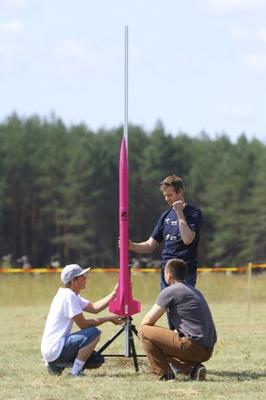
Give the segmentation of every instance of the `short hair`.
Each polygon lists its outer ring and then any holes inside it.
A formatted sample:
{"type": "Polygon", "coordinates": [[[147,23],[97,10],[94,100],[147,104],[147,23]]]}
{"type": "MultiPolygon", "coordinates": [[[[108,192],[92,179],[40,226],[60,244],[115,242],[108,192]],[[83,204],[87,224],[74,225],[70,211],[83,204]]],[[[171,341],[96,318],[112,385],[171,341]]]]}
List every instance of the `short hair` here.
{"type": "Polygon", "coordinates": [[[171,274],[175,280],[180,281],[185,281],[187,274],[187,266],[185,262],[183,260],[176,258],[177,259],[172,259],[167,262],[165,268],[171,274]]]}
{"type": "Polygon", "coordinates": [[[183,179],[176,175],[170,175],[172,176],[168,176],[165,178],[163,180],[160,184],[160,189],[161,191],[165,189],[170,186],[170,187],[172,186],[177,194],[178,193],[182,190],[184,191],[185,189],[183,179]]]}

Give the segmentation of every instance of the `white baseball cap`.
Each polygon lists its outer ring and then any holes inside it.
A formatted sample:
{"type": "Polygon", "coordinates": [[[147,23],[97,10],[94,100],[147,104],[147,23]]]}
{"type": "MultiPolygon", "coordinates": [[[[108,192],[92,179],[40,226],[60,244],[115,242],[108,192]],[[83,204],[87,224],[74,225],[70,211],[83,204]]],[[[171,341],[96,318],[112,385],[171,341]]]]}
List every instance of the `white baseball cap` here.
{"type": "Polygon", "coordinates": [[[73,278],[86,274],[91,268],[92,267],[88,267],[84,269],[82,268],[77,264],[69,264],[64,267],[61,273],[61,280],[65,285],[70,282],[73,278]]]}

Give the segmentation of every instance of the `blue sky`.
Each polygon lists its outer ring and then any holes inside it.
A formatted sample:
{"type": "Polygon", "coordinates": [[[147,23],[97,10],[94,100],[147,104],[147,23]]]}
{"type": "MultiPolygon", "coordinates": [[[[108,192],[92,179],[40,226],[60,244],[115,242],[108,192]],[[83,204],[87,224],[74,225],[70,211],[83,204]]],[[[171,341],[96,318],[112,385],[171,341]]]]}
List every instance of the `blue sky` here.
{"type": "Polygon", "coordinates": [[[36,114],[47,118],[53,112],[67,124],[84,123],[93,130],[117,127],[123,123],[124,93],[124,26],[129,25],[129,121],[151,131],[159,119],[163,122],[166,131],[174,135],[182,131],[194,136],[204,130],[212,137],[226,132],[233,141],[244,131],[249,139],[256,137],[266,143],[266,0],[95,0],[0,0],[0,122],[15,110],[21,117],[36,114]]]}

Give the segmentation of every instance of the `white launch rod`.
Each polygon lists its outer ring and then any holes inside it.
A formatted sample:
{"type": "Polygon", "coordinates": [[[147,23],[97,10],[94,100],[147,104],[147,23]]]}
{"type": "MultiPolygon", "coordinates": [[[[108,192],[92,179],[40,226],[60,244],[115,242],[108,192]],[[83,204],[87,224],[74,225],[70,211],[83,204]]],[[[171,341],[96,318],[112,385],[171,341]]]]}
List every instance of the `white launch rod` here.
{"type": "Polygon", "coordinates": [[[125,84],[124,99],[124,134],[127,150],[128,153],[128,26],[125,26],[125,73],[125,79],[124,86],[125,84]]]}

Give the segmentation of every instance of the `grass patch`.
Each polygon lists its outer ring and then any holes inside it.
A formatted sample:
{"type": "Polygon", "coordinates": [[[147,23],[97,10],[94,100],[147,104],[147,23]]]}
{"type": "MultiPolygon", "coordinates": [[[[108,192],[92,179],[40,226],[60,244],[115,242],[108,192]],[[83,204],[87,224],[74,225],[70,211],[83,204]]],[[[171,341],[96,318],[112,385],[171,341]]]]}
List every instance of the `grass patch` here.
{"type": "MultiPolygon", "coordinates": [[[[105,365],[100,370],[89,371],[86,378],[69,378],[65,372],[61,377],[52,377],[45,371],[40,352],[40,342],[45,320],[52,297],[60,284],[59,274],[51,275],[0,275],[1,350],[0,357],[0,397],[12,400],[71,400],[75,399],[90,400],[134,399],[143,400],[149,398],[171,400],[181,398],[185,400],[197,399],[220,400],[224,399],[237,400],[252,399],[261,400],[266,398],[266,374],[265,343],[266,323],[265,319],[266,295],[265,290],[266,278],[263,274],[253,277],[250,286],[245,275],[228,275],[218,274],[199,274],[198,286],[208,299],[215,320],[218,333],[218,341],[213,358],[207,364],[207,382],[193,382],[181,376],[173,383],[159,382],[149,372],[146,359],[139,357],[140,373],[135,372],[132,358],[107,358],[105,365]]],[[[134,317],[134,322],[137,327],[143,315],[153,303],[158,293],[159,281],[159,274],[144,274],[136,273],[132,277],[135,298],[140,299],[142,303],[142,312],[134,317]]],[[[116,282],[117,274],[96,274],[90,273],[87,288],[82,294],[93,301],[108,293],[116,282]]],[[[106,351],[105,353],[124,354],[124,335],[121,335],[106,351]]],[[[102,331],[102,344],[120,328],[110,324],[106,324],[101,327],[102,331]]],[[[135,339],[138,354],[144,353],[137,339],[135,339]]],[[[165,325],[164,317],[160,322],[165,325]]]]}

